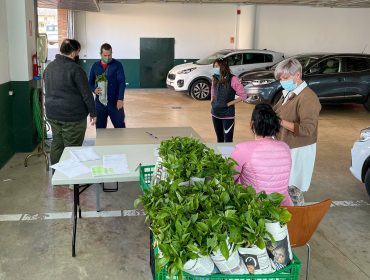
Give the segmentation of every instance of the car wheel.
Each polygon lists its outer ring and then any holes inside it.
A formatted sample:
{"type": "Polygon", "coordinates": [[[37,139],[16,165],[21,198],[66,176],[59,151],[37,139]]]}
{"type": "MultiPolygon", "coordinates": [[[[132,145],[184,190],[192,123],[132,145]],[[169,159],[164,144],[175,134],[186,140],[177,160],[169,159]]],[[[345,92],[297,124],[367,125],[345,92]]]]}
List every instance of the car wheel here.
{"type": "Polygon", "coordinates": [[[370,196],[370,168],[369,168],[366,173],[364,182],[365,184],[366,189],[369,196],[370,196]]]}
{"type": "Polygon", "coordinates": [[[271,103],[273,107],[275,105],[276,105],[281,98],[282,96],[282,91],[278,91],[273,98],[271,103]]]}
{"type": "Polygon", "coordinates": [[[190,89],[190,93],[191,97],[197,100],[205,100],[210,98],[211,92],[211,87],[209,82],[205,80],[199,80],[195,82],[194,82],[190,89]]]}
{"type": "Polygon", "coordinates": [[[367,99],[364,104],[363,104],[366,110],[369,111],[370,111],[370,93],[367,98],[367,99]]]}

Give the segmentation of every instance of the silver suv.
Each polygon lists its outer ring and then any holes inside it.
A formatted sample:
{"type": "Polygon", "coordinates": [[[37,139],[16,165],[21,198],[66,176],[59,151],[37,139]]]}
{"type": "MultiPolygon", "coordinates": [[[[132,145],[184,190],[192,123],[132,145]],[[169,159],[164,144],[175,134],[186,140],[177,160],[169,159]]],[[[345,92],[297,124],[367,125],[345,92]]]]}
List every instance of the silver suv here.
{"type": "Polygon", "coordinates": [[[168,88],[181,92],[188,92],[194,99],[201,100],[205,100],[210,98],[210,91],[212,77],[211,72],[213,62],[219,58],[223,58],[227,59],[232,73],[238,77],[249,71],[259,68],[265,68],[273,65],[284,59],[284,54],[267,50],[261,50],[245,49],[241,50],[229,49],[225,49],[192,63],[187,63],[176,66],[169,71],[166,82],[168,88]]]}

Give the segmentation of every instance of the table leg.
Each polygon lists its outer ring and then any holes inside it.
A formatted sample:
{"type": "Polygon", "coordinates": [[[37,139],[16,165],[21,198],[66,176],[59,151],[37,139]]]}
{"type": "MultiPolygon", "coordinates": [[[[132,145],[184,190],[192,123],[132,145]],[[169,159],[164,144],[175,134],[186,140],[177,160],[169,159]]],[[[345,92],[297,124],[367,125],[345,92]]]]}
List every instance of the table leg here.
{"type": "Polygon", "coordinates": [[[78,186],[77,190],[78,188],[77,204],[79,214],[79,218],[81,218],[81,214],[80,199],[80,189],[79,187],[81,186],[77,185],[78,186]]]}
{"type": "Polygon", "coordinates": [[[96,211],[99,212],[100,212],[101,208],[100,210],[100,195],[102,187],[102,184],[96,184],[96,211]]]}
{"type": "Polygon", "coordinates": [[[76,236],[77,224],[77,207],[79,195],[79,186],[80,185],[76,184],[74,186],[74,193],[73,212],[73,225],[72,244],[72,257],[74,257],[76,256],[75,249],[76,236]]]}

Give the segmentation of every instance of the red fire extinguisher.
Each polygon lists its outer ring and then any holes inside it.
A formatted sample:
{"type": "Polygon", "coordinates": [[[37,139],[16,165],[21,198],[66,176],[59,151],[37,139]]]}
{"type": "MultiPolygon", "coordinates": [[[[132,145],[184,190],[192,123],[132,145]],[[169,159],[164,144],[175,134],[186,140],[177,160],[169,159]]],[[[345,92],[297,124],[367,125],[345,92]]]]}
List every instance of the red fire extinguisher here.
{"type": "Polygon", "coordinates": [[[33,55],[32,56],[32,60],[33,74],[33,78],[34,80],[38,80],[40,79],[39,72],[39,68],[37,60],[37,55],[35,54],[33,55]]]}

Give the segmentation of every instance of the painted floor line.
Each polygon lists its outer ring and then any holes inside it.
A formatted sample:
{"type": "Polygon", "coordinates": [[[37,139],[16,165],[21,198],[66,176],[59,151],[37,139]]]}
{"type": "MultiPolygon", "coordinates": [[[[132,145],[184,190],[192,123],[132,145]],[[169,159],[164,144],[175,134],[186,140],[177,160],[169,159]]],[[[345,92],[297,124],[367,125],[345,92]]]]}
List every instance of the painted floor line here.
{"type": "MultiPolygon", "coordinates": [[[[51,220],[68,219],[72,219],[72,212],[57,212],[53,213],[49,213],[29,214],[14,214],[0,215],[0,222],[13,221],[34,221],[51,220]]],[[[143,210],[117,210],[113,211],[102,211],[98,212],[94,211],[82,211],[82,218],[96,218],[100,217],[104,218],[109,217],[127,217],[144,216],[145,214],[143,210]]]]}
{"type": "MultiPolygon", "coordinates": [[[[0,215],[0,222],[21,221],[53,220],[66,219],[71,219],[72,215],[72,212],[55,212],[53,213],[24,214],[8,214],[0,215]]],[[[98,212],[94,211],[82,211],[82,218],[94,218],[121,217],[126,217],[145,216],[145,212],[142,210],[115,210],[113,211],[102,211],[98,212]]],[[[362,200],[348,200],[344,201],[333,201],[331,207],[356,207],[369,206],[370,204],[369,202],[362,200]]],[[[305,204],[312,204],[316,202],[310,202],[305,204]]]]}

